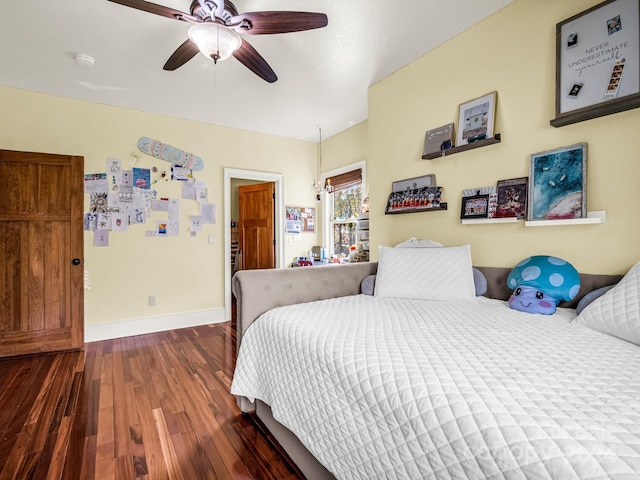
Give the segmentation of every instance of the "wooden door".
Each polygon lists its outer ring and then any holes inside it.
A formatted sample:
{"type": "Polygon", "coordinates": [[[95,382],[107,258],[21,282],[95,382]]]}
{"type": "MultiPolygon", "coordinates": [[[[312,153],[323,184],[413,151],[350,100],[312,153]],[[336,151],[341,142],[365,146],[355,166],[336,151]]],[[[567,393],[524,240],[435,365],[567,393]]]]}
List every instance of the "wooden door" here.
{"type": "Polygon", "coordinates": [[[2,187],[0,198],[0,244],[3,253],[0,257],[0,357],[82,348],[84,342],[83,267],[83,157],[0,150],[0,180],[2,187]]]}
{"type": "Polygon", "coordinates": [[[275,183],[271,182],[239,187],[239,215],[238,236],[239,248],[241,252],[241,269],[263,269],[275,267],[275,240],[274,223],[275,183]]]}

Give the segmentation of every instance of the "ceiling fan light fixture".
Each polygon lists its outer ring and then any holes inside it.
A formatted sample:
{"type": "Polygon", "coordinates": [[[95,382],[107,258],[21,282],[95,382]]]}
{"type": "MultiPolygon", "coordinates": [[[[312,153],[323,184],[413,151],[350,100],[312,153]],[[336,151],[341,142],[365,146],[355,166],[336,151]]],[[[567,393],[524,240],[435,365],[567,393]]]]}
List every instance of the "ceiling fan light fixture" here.
{"type": "Polygon", "coordinates": [[[206,22],[192,25],[188,32],[189,39],[196,44],[201,53],[215,62],[229,58],[242,44],[242,40],[238,33],[220,24],[211,22],[206,22]]]}

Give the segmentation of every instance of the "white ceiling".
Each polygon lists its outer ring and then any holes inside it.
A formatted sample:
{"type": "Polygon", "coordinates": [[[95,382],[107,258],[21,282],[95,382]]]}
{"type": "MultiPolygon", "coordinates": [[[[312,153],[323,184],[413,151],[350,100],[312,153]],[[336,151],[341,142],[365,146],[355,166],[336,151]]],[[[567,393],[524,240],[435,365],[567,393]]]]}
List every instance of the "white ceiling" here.
{"type": "MultiPolygon", "coordinates": [[[[321,12],[328,15],[328,27],[316,30],[284,34],[245,37],[274,69],[279,81],[269,85],[233,58],[215,64],[200,54],[173,73],[161,69],[171,54],[186,38],[190,24],[143,12],[104,0],[12,0],[3,2],[0,24],[0,85],[74,98],[308,141],[318,141],[318,126],[322,127],[324,139],[367,119],[367,88],[506,5],[513,0],[408,0],[391,2],[383,0],[235,0],[239,12],[274,10],[321,12]],[[84,53],[96,58],[92,68],[81,67],[74,60],[76,53],[84,53]]],[[[159,3],[185,12],[189,11],[190,0],[154,0],[159,3]]]]}

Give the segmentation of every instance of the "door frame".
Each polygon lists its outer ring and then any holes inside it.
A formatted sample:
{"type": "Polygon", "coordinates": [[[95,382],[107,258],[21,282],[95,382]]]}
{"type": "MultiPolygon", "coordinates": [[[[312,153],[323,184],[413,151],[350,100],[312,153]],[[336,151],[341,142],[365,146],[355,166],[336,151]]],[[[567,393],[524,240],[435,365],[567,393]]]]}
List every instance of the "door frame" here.
{"type": "Polygon", "coordinates": [[[228,168],[224,168],[224,251],[225,319],[231,320],[231,227],[230,223],[231,219],[231,179],[239,179],[254,180],[260,182],[275,182],[275,205],[274,225],[276,246],[275,247],[275,262],[276,268],[284,268],[284,175],[276,173],[248,170],[228,168]]]}

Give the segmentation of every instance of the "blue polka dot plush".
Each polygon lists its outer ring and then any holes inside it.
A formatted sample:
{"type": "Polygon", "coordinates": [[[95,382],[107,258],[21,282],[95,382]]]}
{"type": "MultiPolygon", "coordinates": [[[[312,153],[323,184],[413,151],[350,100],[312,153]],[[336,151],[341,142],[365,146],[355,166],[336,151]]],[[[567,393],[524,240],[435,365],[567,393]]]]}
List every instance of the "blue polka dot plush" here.
{"type": "Polygon", "coordinates": [[[513,291],[508,301],[509,305],[512,309],[530,313],[545,314],[549,315],[554,313],[559,302],[572,300],[578,293],[580,286],[580,279],[579,274],[575,268],[565,260],[551,256],[533,256],[520,261],[510,273],[507,279],[508,285],[513,291]]]}

